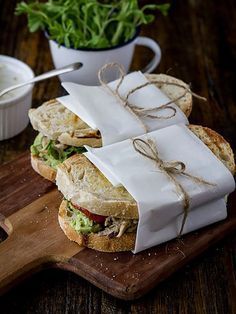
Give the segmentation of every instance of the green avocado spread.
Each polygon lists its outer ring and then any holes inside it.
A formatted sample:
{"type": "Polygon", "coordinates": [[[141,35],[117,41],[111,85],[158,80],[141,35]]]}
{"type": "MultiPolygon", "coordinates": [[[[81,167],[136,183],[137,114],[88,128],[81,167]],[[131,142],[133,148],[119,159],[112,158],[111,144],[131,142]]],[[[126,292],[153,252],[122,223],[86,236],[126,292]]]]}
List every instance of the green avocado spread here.
{"type": "Polygon", "coordinates": [[[99,224],[90,219],[72,205],[68,200],[67,205],[67,210],[69,211],[70,217],[70,226],[76,231],[83,234],[94,233],[99,232],[102,228],[103,227],[99,224]]]}
{"type": "Polygon", "coordinates": [[[68,146],[60,143],[54,140],[51,140],[39,133],[35,139],[33,145],[31,145],[30,150],[31,150],[31,154],[40,158],[44,160],[47,165],[55,169],[57,168],[57,166],[72,155],[76,153],[82,153],[87,151],[84,147],[80,147],[68,146]]]}

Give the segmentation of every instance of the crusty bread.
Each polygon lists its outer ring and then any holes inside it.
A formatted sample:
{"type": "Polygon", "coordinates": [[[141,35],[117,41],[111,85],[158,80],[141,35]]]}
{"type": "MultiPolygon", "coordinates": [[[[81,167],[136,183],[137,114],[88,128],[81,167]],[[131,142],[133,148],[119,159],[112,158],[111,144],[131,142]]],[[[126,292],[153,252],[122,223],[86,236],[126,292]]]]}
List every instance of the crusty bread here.
{"type": "Polygon", "coordinates": [[[61,228],[69,239],[78,243],[79,245],[84,246],[100,251],[106,252],[110,252],[129,251],[133,249],[135,244],[136,232],[129,233],[125,233],[120,237],[109,238],[108,236],[96,234],[97,233],[92,233],[85,235],[77,232],[70,226],[67,214],[67,203],[64,199],[61,204],[59,210],[58,218],[59,222],[61,228]]]}
{"type": "Polygon", "coordinates": [[[39,174],[48,180],[55,182],[56,174],[56,170],[46,164],[43,160],[36,156],[31,155],[31,164],[33,169],[39,174]]]}
{"type": "Polygon", "coordinates": [[[89,210],[90,212],[105,216],[114,215],[118,217],[132,218],[133,219],[138,217],[137,205],[133,198],[123,186],[114,188],[113,186],[106,178],[84,155],[76,154],[69,158],[59,165],[57,171],[56,182],[58,189],[62,192],[66,199],[70,200],[74,203],[89,210]]]}
{"type": "Polygon", "coordinates": [[[55,98],[49,101],[44,103],[39,107],[35,109],[29,109],[29,115],[30,121],[34,129],[38,131],[49,138],[53,140],[57,140],[63,144],[79,147],[85,145],[91,145],[94,147],[100,147],[102,142],[100,132],[91,128],[83,121],[73,113],[65,107],[58,101],[55,98]]]}
{"type": "Polygon", "coordinates": [[[215,131],[207,127],[203,127],[198,125],[189,125],[189,129],[197,136],[198,136],[205,145],[213,152],[216,157],[224,163],[224,164],[230,171],[234,176],[235,173],[235,165],[234,154],[231,148],[229,143],[219,134],[215,131]]]}
{"type": "MultiPolygon", "coordinates": [[[[121,218],[134,219],[138,219],[138,208],[136,202],[124,187],[114,187],[96,167],[83,155],[74,155],[65,161],[63,164],[59,165],[56,179],[56,183],[59,189],[67,199],[78,205],[87,209],[93,213],[105,216],[115,216],[121,218]]],[[[192,125],[190,127],[191,131],[200,138],[225,165],[233,174],[235,170],[234,156],[229,144],[217,133],[207,128],[192,125]]]]}
{"type": "MultiPolygon", "coordinates": [[[[172,83],[179,84],[183,86],[188,87],[188,85],[181,80],[171,76],[164,74],[147,74],[145,75],[148,80],[157,80],[162,82],[164,83],[162,84],[156,83],[155,85],[165,94],[172,100],[177,98],[183,94],[184,93],[184,89],[180,87],[172,85],[168,85],[163,82],[172,83]]],[[[191,93],[186,93],[186,95],[177,101],[175,102],[179,107],[185,114],[188,118],[190,114],[192,109],[192,97],[191,93]]]]}

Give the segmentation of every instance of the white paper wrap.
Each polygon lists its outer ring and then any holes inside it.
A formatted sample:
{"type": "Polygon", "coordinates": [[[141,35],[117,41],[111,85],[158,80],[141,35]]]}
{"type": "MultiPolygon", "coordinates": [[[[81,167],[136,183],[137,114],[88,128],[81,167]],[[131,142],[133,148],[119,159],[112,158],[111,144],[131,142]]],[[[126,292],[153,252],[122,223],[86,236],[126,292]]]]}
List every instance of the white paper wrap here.
{"type": "MultiPolygon", "coordinates": [[[[58,99],[62,104],[78,116],[92,128],[100,130],[102,137],[103,146],[141,135],[145,132],[143,125],[134,115],[127,110],[117,98],[104,87],[100,86],[86,86],[73,83],[63,83],[62,85],[70,95],[58,99]]],[[[171,100],[154,85],[149,85],[133,93],[129,98],[130,103],[139,107],[146,108],[150,108],[159,107],[171,100]]],[[[181,123],[188,124],[187,118],[177,105],[171,104],[176,110],[176,115],[168,119],[159,119],[141,118],[147,127],[149,131],[151,131],[166,127],[170,125],[181,123]]],[[[134,72],[125,76],[123,81],[119,89],[119,93],[123,98],[127,95],[129,91],[142,84],[148,82],[145,76],[140,72],[134,72]]],[[[162,110],[156,113],[152,111],[152,114],[157,114],[163,116],[170,116],[174,110],[166,109],[168,110],[162,110]]],[[[118,80],[108,84],[114,91],[117,84],[118,80]]]]}
{"type": "MultiPolygon", "coordinates": [[[[176,195],[176,187],[168,178],[164,172],[158,170],[157,165],[151,160],[136,152],[132,144],[132,140],[129,139],[122,142],[96,149],[86,147],[88,151],[85,155],[93,163],[98,167],[113,185],[117,185],[122,184],[137,202],[139,213],[139,222],[134,253],[138,252],[176,237],[180,229],[183,216],[183,204],[180,196],[176,195]]],[[[182,185],[189,196],[190,200],[190,209],[184,229],[184,233],[192,231],[225,218],[227,214],[226,209],[225,196],[234,190],[235,186],[234,178],[228,169],[224,165],[210,150],[207,146],[184,125],[175,125],[155,131],[139,137],[143,139],[152,138],[156,144],[159,153],[159,157],[164,161],[182,161],[186,166],[186,172],[213,184],[215,186],[197,183],[191,179],[180,175],[175,175],[178,182],[182,185]]]]}

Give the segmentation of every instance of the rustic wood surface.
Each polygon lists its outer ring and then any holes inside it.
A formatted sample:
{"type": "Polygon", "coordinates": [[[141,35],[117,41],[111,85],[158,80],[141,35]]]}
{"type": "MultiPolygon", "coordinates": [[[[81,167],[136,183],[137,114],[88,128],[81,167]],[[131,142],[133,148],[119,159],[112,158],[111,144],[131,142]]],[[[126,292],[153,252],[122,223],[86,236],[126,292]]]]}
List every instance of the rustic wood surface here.
{"type": "Polygon", "coordinates": [[[81,247],[67,239],[59,226],[57,218],[58,209],[63,197],[54,184],[41,177],[31,168],[28,151],[16,159],[0,167],[0,225],[6,232],[8,236],[0,245],[0,294],[4,293],[27,277],[43,269],[52,267],[74,272],[108,293],[118,298],[126,300],[134,300],[144,295],[159,283],[164,280],[214,244],[233,232],[236,228],[236,214],[235,210],[236,198],[236,192],[231,194],[228,201],[228,219],[189,234],[180,239],[173,240],[135,255],[130,252],[110,253],[104,253],[81,247]],[[14,179],[10,174],[14,172],[14,179]]]}
{"type": "MultiPolygon", "coordinates": [[[[0,301],[0,313],[131,313],[236,313],[235,258],[235,237],[231,236],[183,269],[161,284],[149,294],[137,301],[131,302],[124,302],[111,297],[75,275],[56,270],[47,270],[36,275],[8,293],[0,301]]],[[[228,139],[236,150],[236,108],[234,102],[235,87],[236,25],[236,8],[234,0],[219,1],[177,0],[172,2],[172,6],[169,16],[165,18],[158,15],[156,22],[143,28],[142,34],[158,40],[162,48],[163,58],[156,72],[167,72],[191,83],[193,90],[207,97],[209,102],[205,104],[195,101],[194,108],[190,121],[214,128],[228,139]]],[[[16,57],[28,63],[34,70],[36,74],[52,69],[52,63],[47,42],[42,33],[30,34],[26,27],[25,17],[15,17],[13,13],[16,1],[6,1],[0,0],[0,53],[16,57]]],[[[29,125],[26,130],[14,138],[0,143],[0,163],[14,159],[23,152],[27,150],[35,135],[35,133],[29,125]]],[[[34,89],[33,107],[38,106],[44,101],[62,94],[63,92],[57,79],[55,78],[49,81],[40,83],[34,89]]],[[[132,68],[137,69],[145,65],[152,54],[141,48],[136,53],[132,68]]]]}

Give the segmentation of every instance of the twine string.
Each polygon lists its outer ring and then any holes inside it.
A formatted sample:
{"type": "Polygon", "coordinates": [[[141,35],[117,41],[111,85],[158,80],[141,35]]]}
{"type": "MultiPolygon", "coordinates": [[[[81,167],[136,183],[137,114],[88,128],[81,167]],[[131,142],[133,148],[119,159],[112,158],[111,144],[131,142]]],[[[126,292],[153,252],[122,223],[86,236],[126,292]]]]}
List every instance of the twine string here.
{"type": "MultiPolygon", "coordinates": [[[[101,85],[108,90],[108,92],[115,96],[122,105],[140,122],[146,133],[148,133],[147,127],[141,118],[162,119],[168,119],[174,117],[177,112],[176,108],[170,105],[185,97],[189,93],[193,97],[207,102],[207,99],[191,91],[190,86],[172,82],[168,82],[156,79],[151,79],[147,82],[136,87],[130,90],[125,97],[121,96],[119,89],[124,80],[125,74],[125,70],[123,66],[115,62],[106,64],[98,71],[98,78],[101,85]],[[151,108],[147,108],[139,107],[129,102],[129,97],[138,90],[153,84],[178,86],[184,90],[182,94],[160,106],[151,108]],[[114,90],[110,87],[104,77],[105,70],[117,68],[119,75],[118,82],[114,90]],[[168,115],[159,115],[158,113],[167,110],[173,112],[168,115]]],[[[177,194],[182,199],[183,205],[183,212],[184,214],[179,234],[181,237],[188,214],[190,205],[190,199],[187,193],[181,184],[176,180],[175,175],[182,175],[200,184],[213,185],[213,184],[186,172],[186,167],[184,163],[180,161],[163,161],[160,157],[156,146],[153,140],[149,139],[146,141],[139,138],[133,140],[134,149],[143,156],[155,162],[159,169],[164,172],[171,182],[175,185],[177,194]]]]}
{"type": "Polygon", "coordinates": [[[183,211],[184,215],[179,233],[179,236],[181,236],[184,228],[189,211],[190,203],[190,199],[188,194],[183,187],[178,181],[175,176],[177,174],[185,176],[191,179],[197,183],[202,184],[214,186],[215,185],[199,177],[193,175],[186,172],[186,165],[181,161],[167,161],[169,162],[164,161],[159,157],[159,153],[157,147],[152,139],[148,138],[147,141],[140,138],[133,139],[133,146],[136,151],[145,157],[155,162],[159,169],[164,172],[169,179],[175,186],[176,190],[176,194],[182,199],[183,205],[183,211]]]}
{"type": "Polygon", "coordinates": [[[124,80],[125,74],[125,70],[123,66],[114,62],[106,64],[100,69],[98,73],[98,77],[100,84],[108,90],[111,94],[115,96],[124,107],[140,122],[146,133],[148,132],[147,126],[142,120],[142,118],[159,119],[168,119],[172,118],[176,115],[177,111],[175,107],[171,106],[173,104],[177,101],[186,96],[187,93],[189,93],[194,97],[206,101],[206,97],[202,97],[191,91],[190,87],[187,85],[183,85],[178,83],[172,82],[168,82],[160,80],[155,79],[151,79],[147,82],[136,87],[130,90],[124,98],[123,98],[119,92],[119,89],[124,80]],[[153,84],[170,85],[179,87],[184,89],[183,93],[175,98],[162,105],[157,107],[147,108],[139,107],[129,102],[129,97],[138,90],[153,84]],[[114,91],[111,87],[110,87],[104,77],[104,73],[109,69],[116,69],[118,70],[119,76],[117,85],[114,91]],[[158,114],[159,112],[163,112],[167,110],[167,115],[158,114]]]}
{"type": "Polygon", "coordinates": [[[123,66],[119,64],[114,62],[115,63],[109,63],[104,65],[98,72],[98,78],[101,85],[110,93],[115,97],[116,97],[119,102],[139,121],[145,132],[146,134],[148,131],[147,127],[144,123],[131,107],[128,102],[126,102],[120,94],[119,89],[124,79],[125,75],[125,70],[123,66]],[[112,68],[114,69],[117,68],[119,75],[118,82],[116,87],[114,91],[108,84],[104,77],[104,74],[108,68],[109,69],[112,68]]]}

